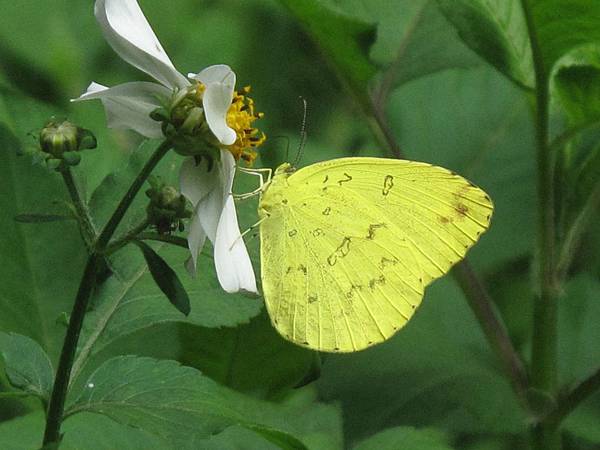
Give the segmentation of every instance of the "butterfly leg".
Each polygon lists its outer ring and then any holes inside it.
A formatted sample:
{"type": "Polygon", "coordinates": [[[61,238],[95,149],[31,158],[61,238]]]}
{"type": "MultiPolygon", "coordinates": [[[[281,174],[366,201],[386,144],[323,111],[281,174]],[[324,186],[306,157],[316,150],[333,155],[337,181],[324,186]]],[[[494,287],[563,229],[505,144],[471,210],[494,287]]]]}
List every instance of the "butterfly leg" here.
{"type": "Polygon", "coordinates": [[[266,216],[262,218],[257,222],[251,226],[238,236],[238,238],[231,244],[230,251],[239,239],[243,239],[243,237],[253,230],[257,228],[264,220],[268,218],[267,216],[266,216]]]}
{"type": "Polygon", "coordinates": [[[256,189],[248,193],[236,195],[233,196],[237,200],[244,200],[255,196],[260,194],[263,190],[265,185],[271,180],[272,174],[272,169],[268,168],[259,169],[255,169],[239,168],[241,172],[256,176],[259,178],[259,187],[256,189]],[[264,177],[266,174],[266,182],[264,177]]]}

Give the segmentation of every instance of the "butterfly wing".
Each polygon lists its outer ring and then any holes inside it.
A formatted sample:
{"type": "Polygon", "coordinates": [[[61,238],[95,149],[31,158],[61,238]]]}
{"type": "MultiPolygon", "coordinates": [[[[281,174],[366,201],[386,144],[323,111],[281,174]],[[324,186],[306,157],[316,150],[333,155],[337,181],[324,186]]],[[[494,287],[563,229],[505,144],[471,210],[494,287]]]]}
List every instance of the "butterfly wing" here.
{"type": "Polygon", "coordinates": [[[445,274],[453,264],[460,260],[489,225],[492,203],[484,192],[463,178],[445,169],[423,163],[375,158],[341,158],[312,165],[295,172],[283,183],[276,183],[264,193],[261,204],[267,206],[269,216],[261,225],[261,256],[263,287],[267,308],[274,325],[283,336],[296,343],[322,351],[355,351],[386,340],[407,322],[422,299],[424,288],[430,281],[445,274]]]}

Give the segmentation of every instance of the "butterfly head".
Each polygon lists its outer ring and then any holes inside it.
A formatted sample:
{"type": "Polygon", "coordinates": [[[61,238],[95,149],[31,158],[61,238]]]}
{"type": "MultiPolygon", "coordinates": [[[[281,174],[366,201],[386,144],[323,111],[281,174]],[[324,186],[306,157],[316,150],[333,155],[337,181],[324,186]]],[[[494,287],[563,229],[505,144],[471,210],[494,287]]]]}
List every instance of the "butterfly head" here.
{"type": "Polygon", "coordinates": [[[295,172],[296,168],[291,165],[290,163],[286,162],[284,163],[283,163],[277,167],[274,174],[275,176],[280,175],[284,175],[288,176],[294,172],[295,172]]]}

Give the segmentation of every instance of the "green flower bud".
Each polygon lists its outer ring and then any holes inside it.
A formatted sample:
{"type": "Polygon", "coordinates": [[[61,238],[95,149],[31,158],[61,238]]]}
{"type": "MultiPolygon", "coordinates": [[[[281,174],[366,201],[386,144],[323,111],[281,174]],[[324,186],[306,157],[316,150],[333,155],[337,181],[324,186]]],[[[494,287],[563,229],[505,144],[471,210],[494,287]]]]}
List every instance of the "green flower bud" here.
{"type": "Polygon", "coordinates": [[[39,144],[40,148],[32,155],[35,161],[45,162],[48,168],[57,170],[61,167],[63,163],[70,166],[75,166],[81,161],[80,150],[96,148],[97,144],[96,138],[91,131],[81,128],[66,120],[50,119],[39,133],[39,144]]]}
{"type": "Polygon", "coordinates": [[[65,151],[76,151],[78,148],[78,128],[68,121],[58,122],[50,120],[40,132],[39,140],[42,151],[54,156],[60,158],[65,151]]]}
{"type": "Polygon", "coordinates": [[[149,223],[161,234],[167,234],[178,229],[183,232],[183,224],[182,219],[191,217],[192,211],[188,209],[185,197],[175,188],[165,184],[159,177],[151,177],[149,181],[151,188],[146,191],[146,195],[149,197],[150,201],[147,208],[147,218],[149,223]]]}

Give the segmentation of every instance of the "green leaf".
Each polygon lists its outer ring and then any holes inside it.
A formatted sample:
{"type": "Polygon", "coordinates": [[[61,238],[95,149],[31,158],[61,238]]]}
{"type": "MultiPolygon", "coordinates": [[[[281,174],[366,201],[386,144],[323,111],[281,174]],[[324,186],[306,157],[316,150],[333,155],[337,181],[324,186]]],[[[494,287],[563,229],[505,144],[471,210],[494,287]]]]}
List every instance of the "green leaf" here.
{"type": "Polygon", "coordinates": [[[482,64],[482,60],[458,38],[456,31],[440,11],[434,0],[397,0],[393,2],[386,0],[370,0],[368,4],[360,0],[351,0],[335,1],[329,0],[326,4],[333,4],[347,14],[360,19],[377,24],[377,38],[370,52],[371,59],[385,70],[385,82],[390,84],[389,88],[393,88],[420,77],[450,68],[467,68],[482,64]]]}
{"type": "MultiPolygon", "coordinates": [[[[137,450],[142,449],[165,450],[175,450],[173,446],[161,439],[145,431],[118,424],[109,418],[98,414],[82,413],[67,419],[64,423],[62,429],[64,435],[59,450],[137,450]]],[[[43,411],[38,411],[0,424],[0,447],[4,450],[31,450],[40,448],[44,431],[45,419],[43,411]]]]}
{"type": "Polygon", "coordinates": [[[567,283],[564,296],[559,303],[559,325],[558,332],[561,337],[559,344],[559,369],[560,379],[571,385],[585,378],[596,369],[600,360],[600,347],[595,343],[600,342],[600,330],[597,324],[597,320],[600,315],[600,303],[597,298],[600,291],[600,281],[591,274],[583,273],[567,283]]]}
{"type": "Polygon", "coordinates": [[[6,375],[12,386],[37,396],[43,399],[48,399],[53,385],[54,373],[52,365],[47,355],[37,342],[25,336],[0,332],[0,353],[4,359],[6,375]]]}
{"type": "Polygon", "coordinates": [[[190,301],[186,291],[173,269],[149,246],[141,241],[133,241],[142,251],[152,277],[161,290],[178,311],[187,316],[190,312],[190,301]]]}
{"type": "Polygon", "coordinates": [[[573,50],[558,60],[554,68],[551,80],[554,95],[560,103],[567,117],[571,127],[580,127],[600,121],[600,45],[590,44],[573,50]]]}
{"type": "MultiPolygon", "coordinates": [[[[521,86],[529,88],[533,86],[532,58],[527,29],[520,0],[437,0],[447,18],[454,24],[465,43],[504,74],[521,86]]],[[[574,48],[592,42],[600,42],[600,3],[588,0],[530,0],[532,7],[533,21],[546,69],[551,70],[557,60],[574,48]]]]}
{"type": "Polygon", "coordinates": [[[63,215],[47,214],[19,214],[14,217],[14,221],[22,223],[41,223],[56,222],[63,221],[74,220],[74,217],[70,216],[63,215]]]}
{"type": "MultiPolygon", "coordinates": [[[[588,377],[597,370],[600,359],[600,350],[597,344],[600,340],[600,330],[597,324],[600,316],[600,303],[597,296],[600,291],[600,281],[597,276],[587,273],[583,273],[568,282],[565,288],[564,298],[560,299],[559,306],[559,325],[558,332],[561,337],[559,341],[559,377],[565,382],[567,387],[573,387],[588,377]]],[[[596,392],[572,412],[566,419],[563,425],[566,430],[573,435],[596,444],[600,444],[600,432],[597,425],[600,421],[600,393],[596,392]]]]}
{"type": "MultiPolygon", "coordinates": [[[[205,439],[236,423],[259,432],[270,439],[289,443],[289,448],[299,448],[292,445],[299,439],[308,446],[316,436],[325,432],[310,417],[310,428],[306,429],[306,419],[301,417],[307,413],[304,405],[291,404],[283,405],[256,400],[221,386],[192,368],[181,366],[175,361],[161,361],[149,358],[128,356],[109,359],[91,375],[78,395],[72,398],[66,411],[68,416],[84,411],[104,414],[119,422],[144,429],[173,442],[180,447],[200,439],[205,439]]],[[[314,405],[311,401],[314,416],[322,420],[323,413],[330,417],[330,407],[314,405]]],[[[326,431],[332,436],[335,430],[330,428],[326,431]]],[[[318,449],[336,448],[324,445],[318,449]]]]}
{"type": "Polygon", "coordinates": [[[467,45],[501,72],[520,86],[529,88],[533,86],[533,69],[531,52],[526,24],[521,7],[520,0],[437,0],[439,6],[447,18],[456,28],[460,36],[467,45]]]}
{"type": "Polygon", "coordinates": [[[443,434],[439,431],[432,429],[417,429],[410,427],[396,427],[382,431],[363,441],[354,448],[354,450],[395,450],[399,449],[422,450],[452,450],[443,434]]]}
{"type": "Polygon", "coordinates": [[[187,365],[193,366],[220,383],[236,390],[267,398],[277,398],[302,381],[311,368],[313,360],[313,352],[292,344],[280,337],[271,324],[265,310],[261,314],[251,320],[248,324],[240,325],[235,328],[212,328],[180,326],[180,339],[184,351],[178,359],[187,365]]]}
{"type": "Polygon", "coordinates": [[[593,42],[600,43],[600,2],[585,0],[532,0],[534,20],[545,64],[548,70],[552,68],[557,60],[574,48],[593,42]]]}
{"type": "Polygon", "coordinates": [[[348,81],[350,89],[354,90],[359,94],[366,92],[367,83],[376,74],[376,69],[368,56],[370,47],[373,43],[375,38],[375,29],[374,25],[337,12],[327,7],[319,0],[279,0],[300,22],[314,41],[319,45],[335,71],[339,74],[341,78],[348,81]]]}

